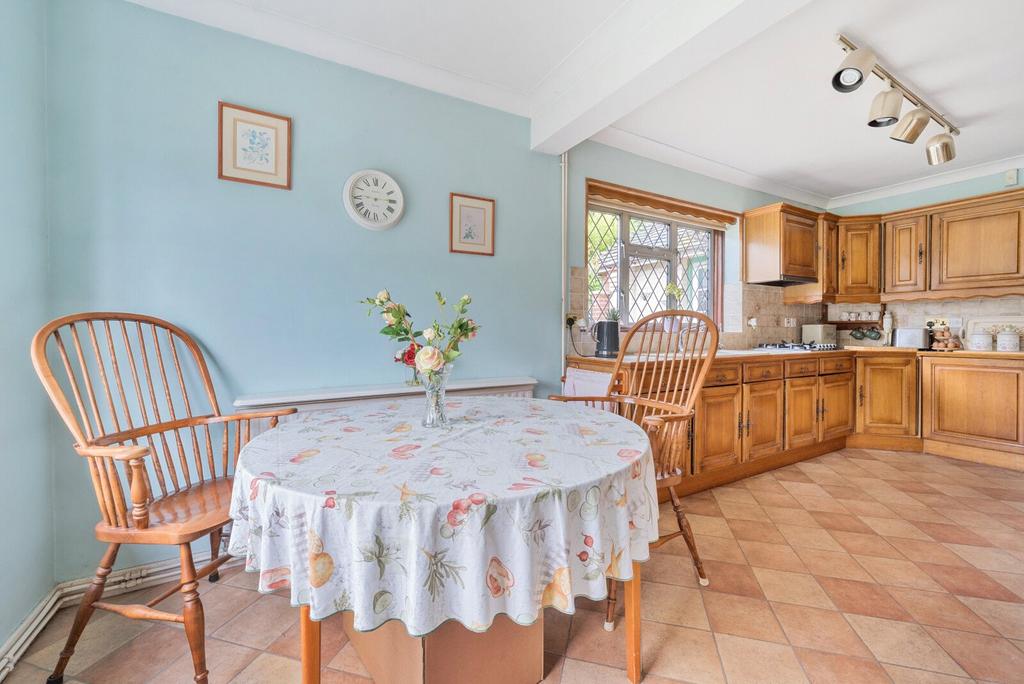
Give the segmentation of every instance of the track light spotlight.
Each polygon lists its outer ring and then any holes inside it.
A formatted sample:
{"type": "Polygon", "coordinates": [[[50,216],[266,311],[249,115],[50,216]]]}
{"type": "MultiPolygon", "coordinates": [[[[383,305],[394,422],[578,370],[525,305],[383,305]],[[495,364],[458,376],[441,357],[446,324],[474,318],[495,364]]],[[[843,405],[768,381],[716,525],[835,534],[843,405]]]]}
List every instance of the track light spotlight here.
{"type": "Polygon", "coordinates": [[[929,112],[923,108],[919,107],[910,111],[900,119],[890,136],[892,140],[913,144],[924,130],[931,119],[929,112]]]}
{"type": "Polygon", "coordinates": [[[888,88],[878,93],[872,101],[867,125],[871,127],[885,127],[895,124],[899,119],[903,99],[903,95],[900,91],[893,88],[890,83],[888,88]]]}
{"type": "Polygon", "coordinates": [[[938,165],[950,161],[955,158],[956,154],[955,145],[953,137],[948,130],[934,136],[927,141],[926,148],[927,158],[929,165],[938,165]]]}
{"type": "Polygon", "coordinates": [[[842,62],[836,70],[832,78],[832,85],[835,90],[844,93],[855,91],[862,85],[875,66],[877,60],[874,52],[866,48],[858,48],[848,52],[842,62]]]}

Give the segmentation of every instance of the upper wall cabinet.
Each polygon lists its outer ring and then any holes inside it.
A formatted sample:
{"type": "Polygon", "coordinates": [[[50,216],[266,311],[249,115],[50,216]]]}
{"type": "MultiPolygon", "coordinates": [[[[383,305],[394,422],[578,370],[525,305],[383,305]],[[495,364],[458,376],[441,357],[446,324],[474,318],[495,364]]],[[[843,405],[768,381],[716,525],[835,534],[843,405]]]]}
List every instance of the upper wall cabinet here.
{"type": "Polygon", "coordinates": [[[1024,190],[1006,192],[910,210],[885,217],[884,264],[884,286],[883,301],[920,299],[960,298],[1024,294],[1024,190]]]}
{"type": "Polygon", "coordinates": [[[743,253],[744,257],[744,281],[753,284],[781,284],[816,282],[819,277],[819,257],[818,214],[782,203],[778,203],[744,213],[743,253]]]}
{"type": "Polygon", "coordinates": [[[877,217],[851,217],[838,219],[839,262],[837,302],[878,302],[881,290],[881,228],[877,217]]]}
{"type": "Polygon", "coordinates": [[[821,214],[817,219],[818,242],[817,247],[819,276],[816,282],[789,286],[784,289],[783,294],[784,303],[791,304],[825,303],[834,302],[838,287],[838,217],[830,214],[821,214]]]}

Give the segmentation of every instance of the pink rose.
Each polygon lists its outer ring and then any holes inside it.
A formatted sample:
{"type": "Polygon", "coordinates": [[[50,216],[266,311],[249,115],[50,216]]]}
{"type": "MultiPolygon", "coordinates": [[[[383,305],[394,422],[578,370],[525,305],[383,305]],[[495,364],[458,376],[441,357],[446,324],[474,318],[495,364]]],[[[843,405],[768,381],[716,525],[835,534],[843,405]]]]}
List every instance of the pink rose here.
{"type": "Polygon", "coordinates": [[[445,361],[442,353],[439,349],[430,346],[426,346],[417,351],[415,360],[417,369],[421,372],[439,371],[444,365],[445,361]]]}

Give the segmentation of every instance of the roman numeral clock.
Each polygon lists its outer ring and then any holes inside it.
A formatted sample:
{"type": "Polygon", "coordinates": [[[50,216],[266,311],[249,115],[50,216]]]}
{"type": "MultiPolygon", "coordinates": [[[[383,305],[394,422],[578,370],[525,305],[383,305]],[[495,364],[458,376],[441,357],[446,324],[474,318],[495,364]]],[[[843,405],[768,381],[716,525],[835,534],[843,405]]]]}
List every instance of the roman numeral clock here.
{"type": "Polygon", "coordinates": [[[344,205],[349,216],[359,225],[370,230],[383,230],[393,227],[401,218],[404,207],[404,198],[401,190],[396,181],[387,174],[377,170],[366,169],[355,172],[347,181],[344,188],[344,205]]]}

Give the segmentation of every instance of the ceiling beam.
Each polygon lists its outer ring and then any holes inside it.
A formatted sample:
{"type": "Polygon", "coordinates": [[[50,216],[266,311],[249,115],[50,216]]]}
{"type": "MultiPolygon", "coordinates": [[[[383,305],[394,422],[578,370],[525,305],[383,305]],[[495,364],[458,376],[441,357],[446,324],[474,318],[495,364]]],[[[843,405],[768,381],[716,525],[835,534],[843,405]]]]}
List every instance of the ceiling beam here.
{"type": "Polygon", "coordinates": [[[624,4],[551,73],[531,95],[531,148],[538,151],[557,155],[593,136],[663,92],[716,60],[806,4],[811,0],[658,0],[635,0],[624,4]]]}

